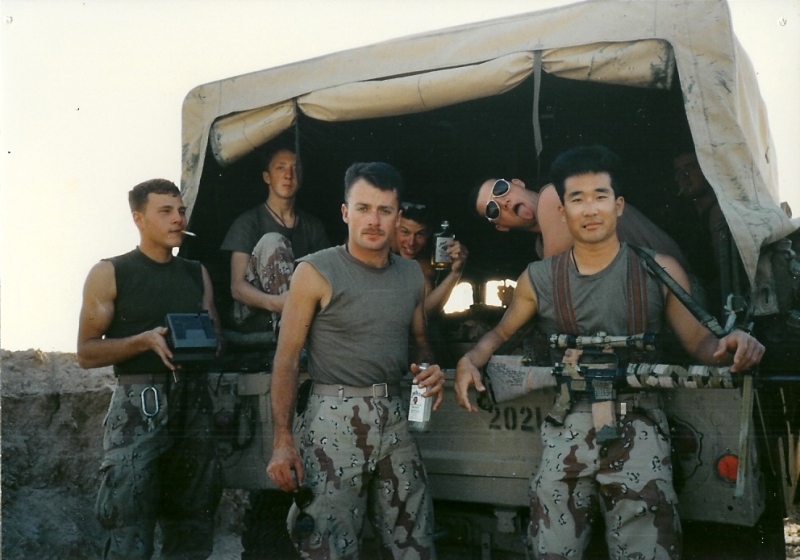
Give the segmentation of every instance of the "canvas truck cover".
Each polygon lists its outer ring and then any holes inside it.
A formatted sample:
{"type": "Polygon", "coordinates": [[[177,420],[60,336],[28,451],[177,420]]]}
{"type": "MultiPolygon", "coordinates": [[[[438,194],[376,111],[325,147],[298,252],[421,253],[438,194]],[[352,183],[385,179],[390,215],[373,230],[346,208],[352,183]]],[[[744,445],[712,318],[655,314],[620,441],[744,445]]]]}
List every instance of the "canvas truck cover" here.
{"type": "Polygon", "coordinates": [[[751,63],[734,36],[728,6],[724,1],[631,1],[612,0],[588,2],[411,36],[198,86],[187,95],[183,107],[183,146],[182,191],[190,212],[197,193],[208,145],[220,165],[234,162],[293,125],[297,112],[329,122],[422,112],[455,103],[504,93],[542,70],[560,77],[642,87],[669,88],[677,68],[687,116],[702,171],[715,191],[751,282],[756,280],[760,248],[791,233],[795,227],[779,206],[775,156],[765,108],[751,63]]]}

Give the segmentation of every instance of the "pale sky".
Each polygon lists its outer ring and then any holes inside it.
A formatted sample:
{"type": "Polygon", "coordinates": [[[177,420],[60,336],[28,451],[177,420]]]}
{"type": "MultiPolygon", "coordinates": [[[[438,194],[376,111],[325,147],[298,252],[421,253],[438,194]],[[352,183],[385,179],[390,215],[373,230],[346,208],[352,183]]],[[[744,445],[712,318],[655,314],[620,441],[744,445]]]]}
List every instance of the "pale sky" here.
{"type": "MultiPolygon", "coordinates": [[[[0,5],[0,78],[2,82],[0,124],[3,162],[0,166],[0,283],[0,347],[10,350],[36,349],[74,352],[83,281],[90,267],[100,259],[129,251],[139,240],[127,206],[126,193],[134,184],[151,177],[163,177],[180,183],[181,109],[185,95],[196,85],[401,36],[568,3],[563,0],[437,0],[328,0],[199,0],[73,1],[4,0],[0,5]]],[[[800,215],[800,63],[800,0],[730,0],[735,32],[754,64],[768,111],[777,157],[782,200],[789,201],[796,216],[800,215]]]]}

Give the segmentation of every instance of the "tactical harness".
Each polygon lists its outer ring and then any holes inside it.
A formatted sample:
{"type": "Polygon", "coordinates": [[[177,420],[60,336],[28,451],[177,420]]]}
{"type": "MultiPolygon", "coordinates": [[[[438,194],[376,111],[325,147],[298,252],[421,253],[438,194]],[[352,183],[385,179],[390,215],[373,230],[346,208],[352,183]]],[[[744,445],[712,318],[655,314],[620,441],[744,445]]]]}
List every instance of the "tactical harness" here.
{"type": "MultiPolygon", "coordinates": [[[[645,332],[648,322],[646,280],[647,270],[644,264],[637,256],[638,252],[632,246],[628,246],[628,256],[626,308],[629,335],[637,334],[645,332]]],[[[576,335],[580,334],[576,318],[571,295],[569,275],[569,267],[571,251],[557,254],[552,260],[552,288],[554,309],[559,330],[562,333],[576,335]]]]}

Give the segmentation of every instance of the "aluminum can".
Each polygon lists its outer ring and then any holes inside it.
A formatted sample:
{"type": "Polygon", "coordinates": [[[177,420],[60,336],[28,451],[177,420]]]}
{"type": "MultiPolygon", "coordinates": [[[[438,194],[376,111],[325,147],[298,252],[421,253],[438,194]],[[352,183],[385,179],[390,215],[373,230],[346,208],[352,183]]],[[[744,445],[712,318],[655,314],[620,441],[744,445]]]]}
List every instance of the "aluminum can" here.
{"type": "MultiPolygon", "coordinates": [[[[433,399],[424,397],[425,388],[420,388],[416,383],[412,383],[409,405],[408,424],[409,431],[421,432],[425,432],[429,430],[429,425],[433,399]]],[[[425,370],[429,365],[428,363],[421,363],[417,365],[421,371],[425,370]]]]}

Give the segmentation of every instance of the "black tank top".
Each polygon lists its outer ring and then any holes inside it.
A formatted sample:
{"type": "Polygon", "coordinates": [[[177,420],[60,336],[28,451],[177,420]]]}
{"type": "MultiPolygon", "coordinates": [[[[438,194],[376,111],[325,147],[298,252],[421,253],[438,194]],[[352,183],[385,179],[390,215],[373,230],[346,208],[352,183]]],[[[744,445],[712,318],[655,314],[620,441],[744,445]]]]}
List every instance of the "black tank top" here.
{"type": "MultiPolygon", "coordinates": [[[[131,252],[109,259],[115,269],[116,291],[114,318],[106,334],[107,338],[124,338],[164,325],[166,313],[193,313],[201,311],[204,291],[201,264],[175,256],[168,263],[159,263],[149,258],[137,248],[131,252]]],[[[115,374],[161,373],[170,371],[155,352],[147,351],[114,366],[115,374]]]]}

